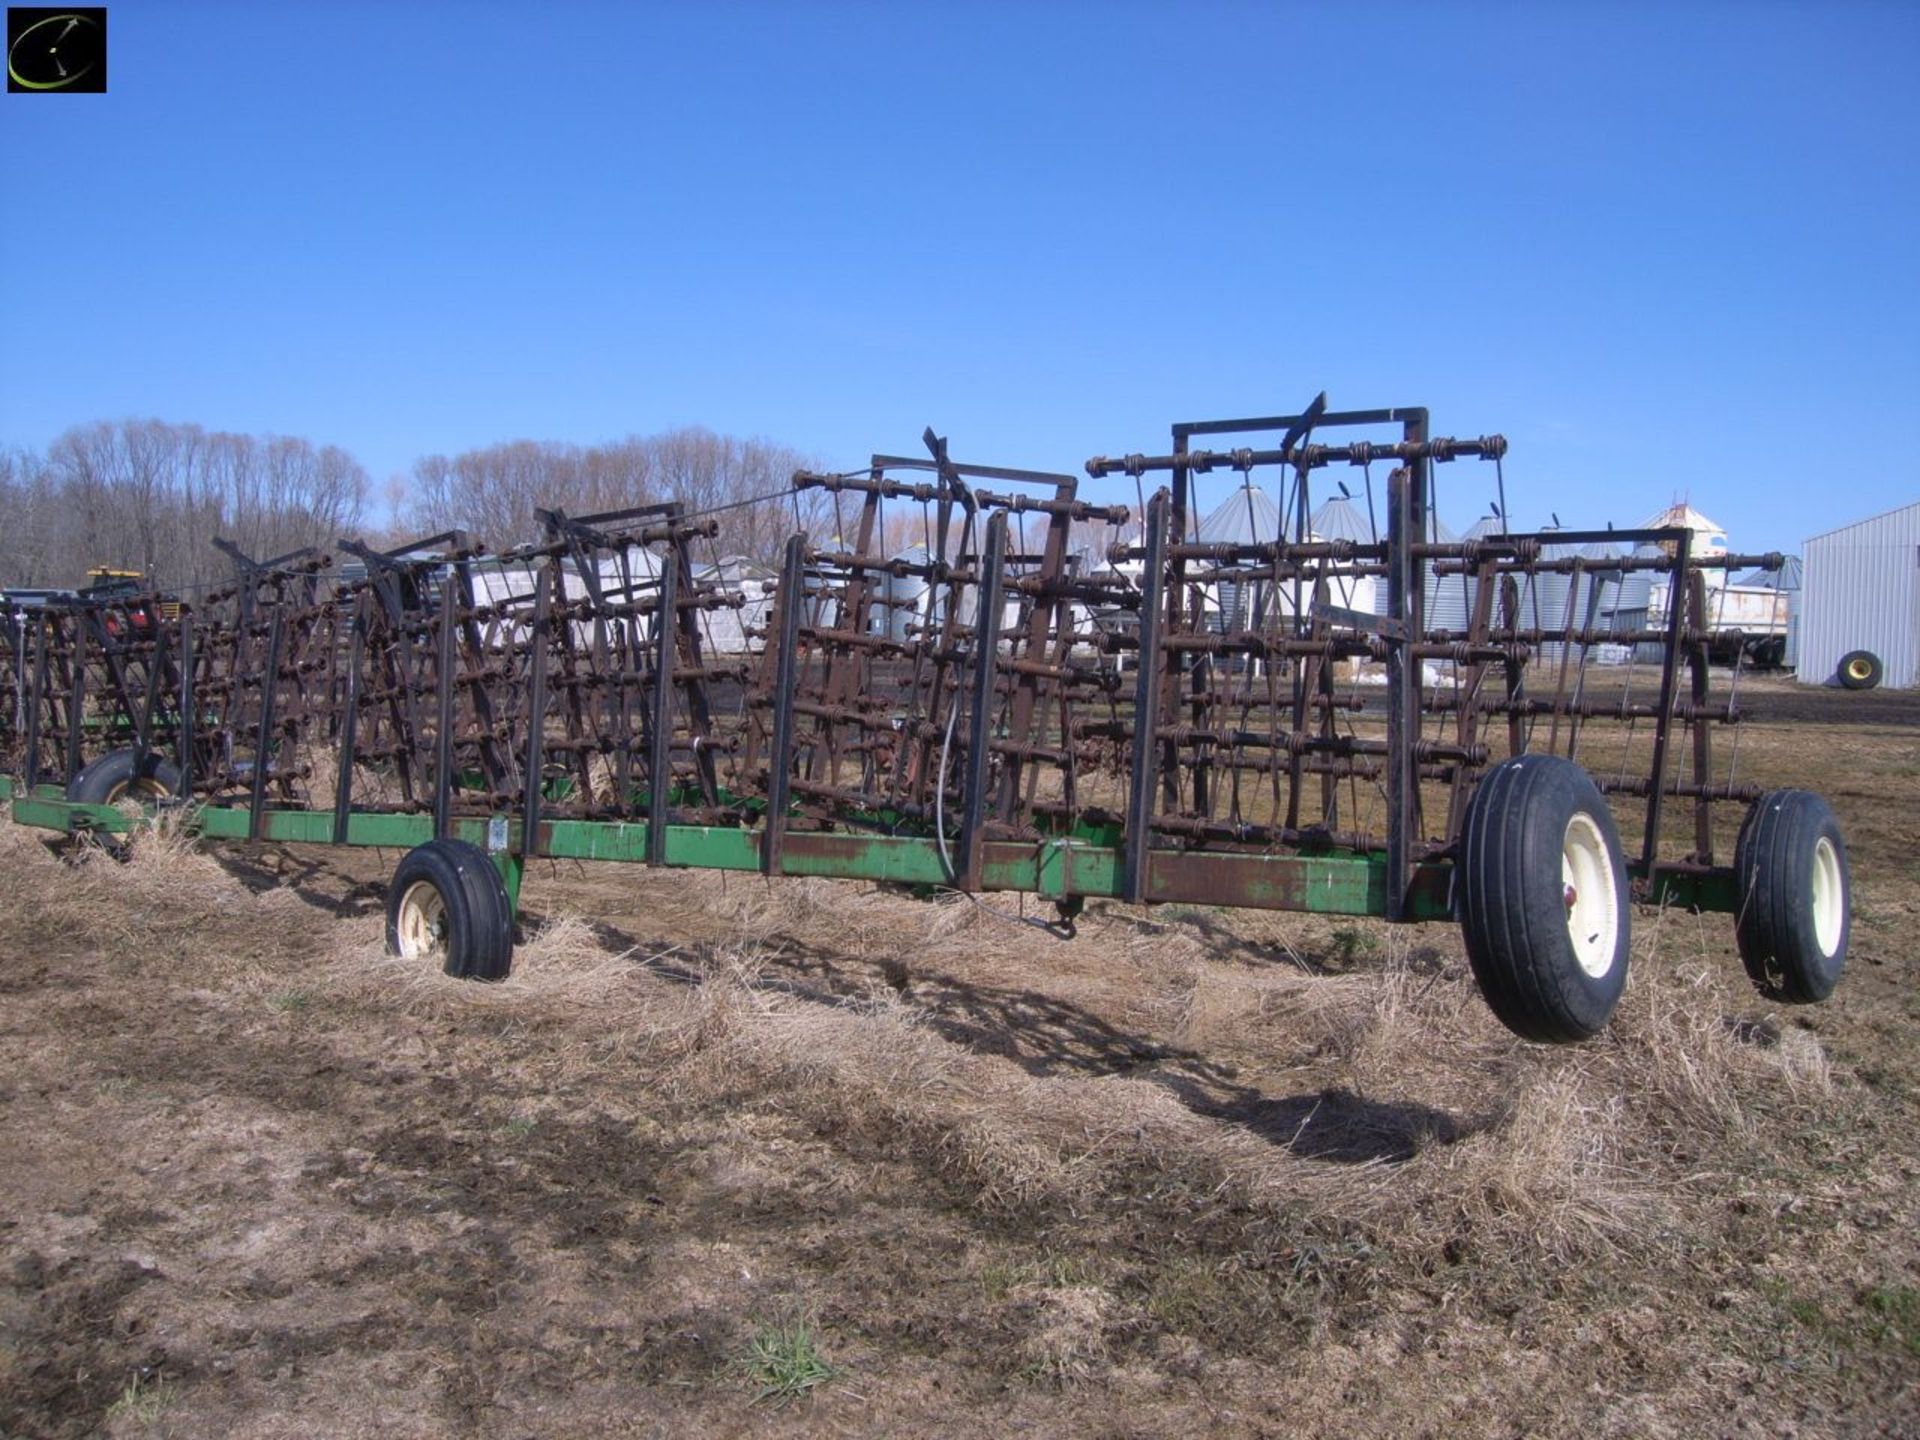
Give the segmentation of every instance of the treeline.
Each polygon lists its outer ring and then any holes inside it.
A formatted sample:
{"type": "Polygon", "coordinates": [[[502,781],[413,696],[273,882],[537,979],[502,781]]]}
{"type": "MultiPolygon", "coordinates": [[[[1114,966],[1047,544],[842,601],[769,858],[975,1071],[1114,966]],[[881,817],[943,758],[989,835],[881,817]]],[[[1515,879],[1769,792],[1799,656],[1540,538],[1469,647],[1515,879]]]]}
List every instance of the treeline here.
{"type": "Polygon", "coordinates": [[[540,535],[535,508],[558,509],[577,516],[676,500],[694,513],[724,507],[715,552],[770,563],[795,527],[815,529],[823,511],[821,491],[788,494],[793,470],[813,464],[796,450],[767,441],[724,436],[696,426],[594,446],[520,440],[451,455],[431,455],[415,463],[410,515],[422,534],[460,528],[500,549],[540,535]]]}
{"type": "Polygon", "coordinates": [[[323,545],[360,527],[368,490],[367,472],[347,451],[298,438],[209,432],[198,426],[147,420],[89,424],[66,431],[43,455],[28,451],[0,453],[0,585],[74,587],[96,566],[141,571],[170,589],[201,587],[231,578],[232,563],[211,544],[216,535],[231,540],[255,558],[269,558],[306,545],[323,545]]]}
{"type": "MultiPolygon", "coordinates": [[[[323,548],[368,529],[369,475],[348,451],[299,438],[210,432],[197,425],[145,420],[95,423],[70,429],[42,452],[0,452],[0,586],[78,587],[92,567],[140,571],[165,588],[184,591],[224,583],[232,576],[231,561],[211,543],[218,535],[256,558],[269,558],[309,545],[323,548]]],[[[539,538],[538,507],[581,515],[676,500],[695,512],[727,507],[711,552],[772,562],[793,529],[831,527],[820,491],[787,497],[791,474],[809,460],[786,446],[690,428],[592,446],[522,440],[418,460],[392,535],[377,523],[368,538],[388,542],[459,528],[497,550],[539,538]]]]}

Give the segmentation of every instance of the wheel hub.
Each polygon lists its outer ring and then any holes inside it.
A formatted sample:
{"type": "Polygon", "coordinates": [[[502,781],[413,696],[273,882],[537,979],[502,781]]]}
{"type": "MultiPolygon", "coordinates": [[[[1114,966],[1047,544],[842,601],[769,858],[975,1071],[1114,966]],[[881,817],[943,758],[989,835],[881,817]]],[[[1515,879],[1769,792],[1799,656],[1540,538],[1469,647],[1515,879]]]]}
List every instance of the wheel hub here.
{"type": "Polygon", "coordinates": [[[401,955],[408,959],[422,959],[445,954],[448,922],[444,901],[437,888],[424,880],[410,886],[401,901],[395,927],[401,955]]]}
{"type": "Polygon", "coordinates": [[[1596,979],[1606,975],[1615,964],[1619,927],[1618,900],[1610,850],[1604,835],[1591,817],[1577,812],[1568,822],[1562,840],[1562,894],[1569,937],[1577,964],[1587,975],[1596,979]]]}

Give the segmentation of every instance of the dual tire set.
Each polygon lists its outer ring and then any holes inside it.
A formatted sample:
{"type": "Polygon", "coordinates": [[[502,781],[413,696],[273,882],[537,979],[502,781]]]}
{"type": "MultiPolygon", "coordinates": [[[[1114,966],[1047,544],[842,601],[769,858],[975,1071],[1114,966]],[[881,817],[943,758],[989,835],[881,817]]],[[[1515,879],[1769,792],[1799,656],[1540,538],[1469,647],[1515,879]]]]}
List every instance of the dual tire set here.
{"type": "MultiPolygon", "coordinates": [[[[1623,994],[1629,965],[1632,892],[1613,812],[1585,770],[1559,756],[1523,755],[1495,764],[1483,777],[1468,808],[1456,863],[1456,904],[1473,973],[1490,1007],[1507,1027],[1530,1041],[1569,1042],[1591,1037],[1604,1027],[1623,994]]],[[[1827,802],[1809,791],[1776,790],[1752,805],[1735,845],[1736,941],[1747,972],[1761,993],[1780,1002],[1807,1003],[1827,999],[1843,971],[1850,929],[1850,878],[1844,840],[1827,802]]],[[[511,967],[515,912],[503,879],[486,853],[464,841],[441,838],[405,854],[389,886],[386,921],[388,950],[409,960],[437,960],[450,977],[503,980],[511,967]]],[[[109,754],[85,767],[68,785],[68,799],[96,804],[169,796],[179,789],[178,769],[160,757],[125,750],[109,754]]]]}
{"type": "MultiPolygon", "coordinates": [[[[1457,863],[1458,906],[1468,955],[1483,996],[1503,1023],[1524,1038],[1551,1043],[1584,1040],[1605,1027],[1625,988],[1630,955],[1631,892],[1618,830],[1610,809],[1585,770],[1559,757],[1525,755],[1503,761],[1487,770],[1468,808],[1457,863]]],[[[1844,842],[1832,810],[1816,793],[1777,789],[1753,803],[1738,835],[1734,867],[1740,902],[1736,917],[1736,944],[1750,978],[1768,999],[1809,1004],[1830,996],[1844,967],[1850,928],[1850,879],[1844,842]]]]}

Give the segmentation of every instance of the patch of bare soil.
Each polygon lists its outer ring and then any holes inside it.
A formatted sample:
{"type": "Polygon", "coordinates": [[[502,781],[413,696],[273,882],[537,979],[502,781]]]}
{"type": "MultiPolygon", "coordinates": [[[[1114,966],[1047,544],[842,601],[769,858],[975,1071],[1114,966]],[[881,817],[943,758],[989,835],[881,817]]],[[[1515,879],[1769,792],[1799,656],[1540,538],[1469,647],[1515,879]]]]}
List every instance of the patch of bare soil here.
{"type": "Polygon", "coordinates": [[[1746,985],[1724,918],[1640,912],[1629,996],[1604,1038],[1566,1050],[1517,1043],[1484,1010],[1453,932],[1177,907],[1094,906],[1069,944],[965,902],[928,903],[852,885],[562,865],[529,876],[530,931],[511,980],[488,988],[413,972],[381,951],[381,885],[397,855],[191,849],[146,838],[128,862],[56,853],[31,831],[0,827],[0,1436],[458,1436],[820,1434],[1720,1436],[1920,1431],[1920,1105],[1913,814],[1920,795],[1920,730],[1833,694],[1758,685],[1739,759],[1743,776],[1824,789],[1848,826],[1858,887],[1852,966],[1834,1002],[1811,1010],[1770,1007],[1746,985]],[[801,1324],[829,1370],[796,1399],[770,1392],[766,1347],[801,1324]]]}

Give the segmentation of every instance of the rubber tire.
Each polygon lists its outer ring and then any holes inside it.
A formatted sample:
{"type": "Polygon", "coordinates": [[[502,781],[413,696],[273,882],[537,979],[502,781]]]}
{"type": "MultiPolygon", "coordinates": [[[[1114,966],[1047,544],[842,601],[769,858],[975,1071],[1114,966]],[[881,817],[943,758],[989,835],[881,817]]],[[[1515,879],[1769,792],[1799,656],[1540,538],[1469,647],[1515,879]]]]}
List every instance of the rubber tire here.
{"type": "Polygon", "coordinates": [[[110,752],[85,765],[67,782],[66,797],[69,802],[110,805],[117,798],[115,793],[135,782],[144,780],[162,788],[168,796],[178,796],[181,786],[180,772],[174,763],[153,752],[147,752],[144,757],[132,748],[110,752]]]}
{"type": "Polygon", "coordinates": [[[1485,999],[1503,1024],[1523,1039],[1563,1044],[1590,1038],[1606,1026],[1623,992],[1629,963],[1631,898],[1617,826],[1603,796],[1583,768],[1555,755],[1523,755],[1500,762],[1486,770],[1467,809],[1458,857],[1458,908],[1470,963],[1485,999]],[[1617,938],[1609,967],[1600,977],[1589,976],[1579,963],[1568,928],[1561,855],[1567,826],[1576,813],[1588,816],[1599,830],[1611,858],[1617,909],[1617,938]]]}
{"type": "Polygon", "coordinates": [[[1884,676],[1884,665],[1880,658],[1871,651],[1858,650],[1848,653],[1842,657],[1837,668],[1837,674],[1841,687],[1852,690],[1871,690],[1880,684],[1884,676]],[[1862,673],[1856,676],[1850,673],[1858,662],[1862,673]]]}
{"type": "Polygon", "coordinates": [[[1830,997],[1844,970],[1851,929],[1850,863],[1839,824],[1826,800],[1812,792],[1788,789],[1769,792],[1751,806],[1736,841],[1735,868],[1741,904],[1736,916],[1736,940],[1743,963],[1756,988],[1770,999],[1795,1004],[1817,1003],[1830,997]],[[1830,956],[1819,945],[1812,901],[1814,857],[1821,838],[1830,841],[1838,858],[1841,886],[1841,923],[1837,947],[1830,956]]]}
{"type": "Polygon", "coordinates": [[[388,890],[386,939],[389,954],[403,954],[399,938],[399,914],[402,900],[415,883],[428,882],[440,895],[447,917],[447,951],[443,972],[457,978],[497,982],[510,974],[513,942],[513,911],[501,876],[484,851],[466,841],[435,840],[409,850],[396,868],[388,890]]]}

